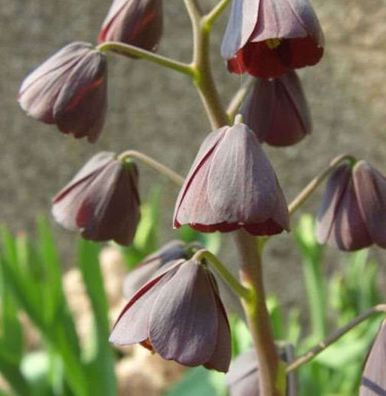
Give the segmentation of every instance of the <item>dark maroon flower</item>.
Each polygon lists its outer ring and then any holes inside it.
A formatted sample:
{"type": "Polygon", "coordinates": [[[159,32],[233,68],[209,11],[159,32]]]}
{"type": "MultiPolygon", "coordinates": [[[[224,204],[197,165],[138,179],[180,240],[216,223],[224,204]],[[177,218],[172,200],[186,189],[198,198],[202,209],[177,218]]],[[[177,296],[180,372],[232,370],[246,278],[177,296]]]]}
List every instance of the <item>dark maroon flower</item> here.
{"type": "Polygon", "coordinates": [[[19,91],[18,100],[23,110],[30,116],[36,119],[49,124],[56,124],[60,131],[66,134],[71,134],[78,138],[87,137],[90,142],[95,142],[100,134],[104,124],[107,102],[107,65],[105,55],[94,49],[92,45],[84,42],[75,42],[68,45],[49,58],[29,75],[23,82],[19,91]]]}
{"type": "Polygon", "coordinates": [[[372,346],[369,354],[367,358],[362,376],[359,396],[367,396],[386,395],[386,324],[383,322],[372,346]]]}
{"type": "Polygon", "coordinates": [[[317,220],[317,238],[320,243],[325,243],[345,251],[350,251],[359,249],[371,245],[372,241],[360,211],[352,177],[352,166],[348,163],[343,163],[332,173],[328,181],[326,190],[323,197],[317,220]]]}
{"type": "Polygon", "coordinates": [[[53,205],[52,212],[56,221],[65,228],[71,230],[79,230],[84,238],[96,241],[102,241],[113,240],[122,245],[130,245],[133,239],[140,217],[140,202],[138,192],[138,173],[136,165],[132,162],[124,163],[115,158],[114,153],[101,152],[90,159],[76,175],[53,199],[53,205]]]}
{"type": "Polygon", "coordinates": [[[228,62],[228,68],[231,72],[238,73],[247,72],[254,76],[264,78],[277,77],[291,70],[318,63],[323,54],[324,38],[316,15],[308,0],[233,0],[230,17],[223,41],[222,48],[222,55],[228,62]]]}
{"type": "Polygon", "coordinates": [[[231,127],[223,127],[210,134],[202,144],[177,200],[174,216],[174,226],[177,228],[184,224],[188,224],[193,228],[202,232],[212,232],[217,231],[226,232],[244,228],[253,235],[272,235],[289,229],[288,211],[285,199],[277,180],[275,173],[263,151],[254,133],[245,124],[238,124],[231,127]]]}
{"type": "Polygon", "coordinates": [[[240,112],[243,116],[243,121],[256,133],[259,140],[274,146],[285,146],[292,145],[303,139],[306,135],[311,133],[312,125],[308,105],[299,79],[294,71],[291,71],[280,77],[271,80],[261,79],[256,80],[252,90],[242,106],[240,112]]]}
{"type": "Polygon", "coordinates": [[[187,256],[186,245],[184,242],[177,240],[173,240],[164,245],[156,252],[146,257],[142,262],[138,264],[136,268],[127,275],[124,281],[123,288],[123,296],[128,299],[132,297],[139,288],[143,286],[154,274],[158,270],[168,263],[175,260],[188,258],[187,256]]]}
{"type": "Polygon", "coordinates": [[[166,265],[133,296],[120,315],[113,329],[110,339],[114,344],[125,345],[139,343],[168,360],[174,360],[184,365],[191,366],[203,365],[208,368],[224,372],[228,370],[231,357],[231,349],[230,330],[226,314],[218,293],[216,282],[212,274],[201,263],[191,260],[177,260],[166,265]]]}
{"type": "Polygon", "coordinates": [[[111,7],[99,33],[98,38],[99,43],[107,41],[117,41],[132,45],[151,51],[156,50],[162,34],[163,26],[163,11],[162,0],[113,0],[111,7]]]}
{"type": "Polygon", "coordinates": [[[317,225],[317,238],[320,243],[326,243],[342,250],[351,251],[367,247],[374,243],[381,247],[386,248],[386,233],[384,225],[386,221],[386,178],[365,161],[359,161],[353,166],[348,163],[340,165],[330,176],[319,213],[317,225]]]}
{"type": "Polygon", "coordinates": [[[353,168],[353,175],[354,187],[356,194],[361,215],[366,225],[369,234],[373,242],[382,248],[386,248],[386,179],[382,174],[365,161],[358,161],[353,168]]]}

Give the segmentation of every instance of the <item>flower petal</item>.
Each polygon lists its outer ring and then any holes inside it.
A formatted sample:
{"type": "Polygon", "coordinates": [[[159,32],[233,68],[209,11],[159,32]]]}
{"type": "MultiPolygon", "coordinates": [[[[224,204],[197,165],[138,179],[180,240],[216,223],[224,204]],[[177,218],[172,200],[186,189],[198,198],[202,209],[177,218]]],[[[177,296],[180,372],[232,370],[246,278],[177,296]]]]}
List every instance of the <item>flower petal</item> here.
{"type": "Polygon", "coordinates": [[[56,99],[60,92],[68,77],[68,73],[92,48],[91,44],[82,42],[75,42],[66,46],[50,57],[25,78],[19,91],[18,100],[21,107],[27,114],[34,118],[47,123],[54,123],[53,113],[53,109],[56,99]]]}
{"type": "Polygon", "coordinates": [[[254,134],[244,124],[239,124],[228,130],[224,138],[216,148],[214,152],[208,177],[207,193],[210,207],[224,222],[241,224],[246,223],[256,223],[265,221],[271,216],[277,200],[276,187],[276,178],[273,170],[254,134]]]}
{"type": "Polygon", "coordinates": [[[209,369],[215,369],[222,372],[227,372],[231,361],[231,339],[230,328],[226,313],[220,297],[216,291],[217,287],[216,282],[212,274],[208,272],[209,281],[216,285],[214,289],[217,308],[218,331],[216,345],[212,355],[209,361],[204,364],[205,367],[209,369]]]}
{"type": "Polygon", "coordinates": [[[149,319],[151,308],[164,284],[168,282],[175,272],[173,271],[169,273],[161,275],[145,284],[131,299],[122,311],[115,324],[112,332],[108,341],[118,345],[128,345],[142,342],[148,339],[149,333],[149,319]]]}
{"type": "Polygon", "coordinates": [[[222,57],[228,60],[234,57],[240,48],[244,47],[244,46],[255,28],[261,0],[248,1],[242,0],[233,0],[231,11],[221,47],[221,51],[222,57]]]}
{"type": "Polygon", "coordinates": [[[76,217],[77,224],[79,228],[83,229],[82,234],[83,238],[99,241],[103,241],[113,239],[117,242],[124,245],[129,245],[132,241],[140,218],[139,207],[140,203],[137,188],[137,170],[133,163],[133,170],[128,171],[119,161],[114,161],[106,166],[95,178],[88,187],[83,200],[76,217]]]}
{"type": "Polygon", "coordinates": [[[364,161],[360,161],[354,166],[353,175],[354,185],[361,214],[365,222],[370,235],[373,242],[386,249],[386,180],[383,175],[364,161]]]}
{"type": "Polygon", "coordinates": [[[90,142],[96,142],[104,124],[107,102],[107,77],[106,79],[107,67],[106,56],[98,51],[90,51],[90,52],[73,68],[61,90],[56,100],[53,110],[53,116],[60,130],[65,133],[72,134],[78,138],[86,136],[90,142]]]}
{"type": "Polygon", "coordinates": [[[372,346],[366,362],[362,376],[359,396],[365,396],[386,395],[386,378],[385,374],[386,370],[386,324],[383,322],[372,346]]]}
{"type": "Polygon", "coordinates": [[[111,152],[100,152],[92,157],[78,172],[73,178],[53,199],[53,203],[55,203],[62,199],[67,193],[79,183],[91,177],[95,176],[95,174],[110,162],[114,159],[115,154],[111,152]]]}
{"type": "Polygon", "coordinates": [[[149,50],[155,50],[159,42],[162,35],[163,25],[163,9],[161,0],[114,0],[98,36],[98,42],[111,41],[117,41],[132,45],[149,50]]]}
{"type": "Polygon", "coordinates": [[[151,310],[150,325],[150,341],[154,348],[164,359],[173,360],[185,365],[192,366],[203,364],[209,360],[213,353],[216,343],[218,327],[217,318],[217,307],[213,291],[204,270],[198,262],[189,261],[181,265],[170,281],[162,289],[151,310]]]}
{"type": "Polygon", "coordinates": [[[356,250],[371,245],[372,242],[360,212],[351,175],[351,168],[348,164],[343,164],[334,171],[329,180],[317,221],[317,238],[320,243],[326,242],[330,245],[345,251],[349,251],[356,250]]]}

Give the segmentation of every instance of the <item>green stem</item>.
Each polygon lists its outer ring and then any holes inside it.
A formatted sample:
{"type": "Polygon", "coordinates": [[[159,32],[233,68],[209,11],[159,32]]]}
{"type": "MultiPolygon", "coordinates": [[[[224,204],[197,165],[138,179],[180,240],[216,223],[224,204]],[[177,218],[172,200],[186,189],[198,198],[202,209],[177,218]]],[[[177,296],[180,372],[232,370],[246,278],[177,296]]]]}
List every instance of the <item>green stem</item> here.
{"type": "Polygon", "coordinates": [[[233,97],[230,102],[227,109],[227,113],[230,120],[231,120],[235,117],[239,110],[242,103],[252,87],[256,80],[255,78],[251,78],[243,84],[233,97]]]}
{"type": "Polygon", "coordinates": [[[124,161],[128,158],[134,158],[140,161],[167,177],[172,181],[178,186],[182,186],[184,182],[184,178],[168,167],[155,160],[151,157],[144,154],[138,151],[133,150],[129,150],[122,153],[118,156],[118,160],[124,161]]]}
{"type": "Polygon", "coordinates": [[[237,295],[242,299],[249,301],[251,297],[251,290],[243,286],[227,269],[218,258],[206,249],[201,249],[195,253],[191,260],[202,261],[200,260],[206,259],[209,263],[217,271],[220,276],[228,285],[235,293],[237,295]]]}
{"type": "Polygon", "coordinates": [[[197,0],[184,0],[185,5],[188,13],[191,19],[193,18],[195,20],[199,20],[201,19],[203,14],[202,13],[201,7],[197,0]]]}
{"type": "Polygon", "coordinates": [[[213,78],[210,60],[210,28],[203,22],[204,18],[197,13],[192,0],[184,0],[192,23],[194,44],[192,68],[195,70],[193,79],[211,124],[212,128],[219,128],[230,123],[228,117],[222,105],[218,91],[213,78]]]}
{"type": "Polygon", "coordinates": [[[130,57],[137,57],[162,66],[190,76],[194,76],[194,71],[191,65],[166,57],[151,52],[132,45],[125,44],[118,42],[104,42],[96,47],[97,51],[104,52],[111,51],[118,54],[130,57]]]}
{"type": "Polygon", "coordinates": [[[257,249],[258,244],[255,237],[252,236],[245,231],[241,230],[235,233],[235,236],[241,260],[241,268],[240,273],[242,284],[253,291],[252,299],[243,301],[243,305],[256,350],[259,370],[260,379],[259,383],[261,395],[272,396],[280,396],[285,394],[285,373],[283,368],[279,361],[270,323],[270,317],[267,309],[262,267],[261,252],[262,249],[257,249]]]}
{"type": "Polygon", "coordinates": [[[221,0],[205,17],[204,15],[203,22],[207,28],[205,29],[211,29],[213,25],[216,21],[218,19],[229,4],[231,0],[221,0]]]}
{"type": "Polygon", "coordinates": [[[303,270],[305,283],[305,287],[307,291],[309,309],[311,320],[311,324],[312,334],[316,336],[316,339],[325,337],[326,333],[325,297],[324,280],[321,269],[321,264],[319,259],[312,259],[306,256],[303,260],[303,270]]]}
{"type": "Polygon", "coordinates": [[[309,183],[288,206],[289,214],[292,215],[312,194],[316,189],[330,174],[339,164],[346,161],[349,162],[355,162],[356,160],[354,157],[348,154],[343,154],[333,159],[327,168],[324,170],[317,176],[313,179],[309,183]]]}
{"type": "MultiPolygon", "coordinates": [[[[273,337],[267,308],[262,275],[262,269],[260,253],[257,248],[258,244],[256,238],[241,230],[234,233],[242,263],[240,271],[242,281],[247,288],[252,290],[252,298],[242,299],[246,315],[255,346],[259,370],[259,382],[260,394],[266,396],[281,396],[285,394],[285,373],[280,364],[273,337]]],[[[192,6],[193,0],[185,0],[192,24],[194,42],[193,67],[195,71],[193,80],[197,88],[213,129],[229,125],[229,118],[221,102],[217,88],[212,75],[210,60],[210,26],[204,22],[204,17],[200,18],[192,6]]]]}
{"type": "Polygon", "coordinates": [[[327,338],[320,342],[304,354],[297,358],[291,363],[287,366],[286,371],[288,373],[299,368],[301,366],[305,364],[314,358],[323,351],[329,346],[334,343],[340,338],[352,329],[375,314],[382,313],[386,313],[386,304],[382,304],[373,307],[369,309],[364,312],[342,327],[338,329],[330,335],[327,338]]]}

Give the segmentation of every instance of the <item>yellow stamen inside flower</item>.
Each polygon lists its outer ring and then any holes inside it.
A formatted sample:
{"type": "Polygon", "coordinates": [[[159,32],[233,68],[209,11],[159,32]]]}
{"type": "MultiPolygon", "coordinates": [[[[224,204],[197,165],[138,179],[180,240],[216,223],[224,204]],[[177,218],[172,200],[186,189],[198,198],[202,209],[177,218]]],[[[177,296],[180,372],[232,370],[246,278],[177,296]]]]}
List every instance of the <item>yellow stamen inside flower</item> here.
{"type": "Polygon", "coordinates": [[[277,38],[271,38],[273,39],[269,39],[265,40],[266,45],[271,49],[275,49],[276,48],[281,44],[281,40],[277,38]]]}

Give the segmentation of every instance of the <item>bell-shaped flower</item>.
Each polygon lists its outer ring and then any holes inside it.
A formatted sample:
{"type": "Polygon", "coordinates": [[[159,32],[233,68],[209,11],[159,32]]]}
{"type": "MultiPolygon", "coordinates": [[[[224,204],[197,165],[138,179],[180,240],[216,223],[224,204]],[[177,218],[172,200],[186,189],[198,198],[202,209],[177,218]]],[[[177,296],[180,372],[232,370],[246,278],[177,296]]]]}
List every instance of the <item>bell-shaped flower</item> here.
{"type": "Polygon", "coordinates": [[[104,21],[100,32],[98,36],[98,42],[112,41],[116,41],[132,45],[154,52],[157,48],[162,35],[163,27],[163,4],[162,0],[113,0],[111,7],[104,21]]]}
{"type": "Polygon", "coordinates": [[[231,72],[238,73],[246,72],[256,77],[267,78],[280,76],[290,70],[316,64],[322,58],[324,41],[323,34],[314,10],[308,0],[233,0],[230,16],[222,45],[222,56],[228,63],[228,68],[231,72]]]}
{"type": "Polygon", "coordinates": [[[357,250],[375,244],[386,249],[386,233],[384,225],[386,221],[386,178],[365,161],[359,161],[353,166],[347,163],[340,165],[330,176],[319,213],[317,224],[317,238],[320,243],[325,243],[345,251],[357,250]]]}
{"type": "Polygon", "coordinates": [[[22,109],[30,116],[36,119],[49,124],[56,124],[60,131],[66,134],[71,134],[78,138],[87,137],[90,142],[95,142],[100,134],[104,124],[107,102],[107,67],[106,56],[93,48],[92,44],[81,42],[75,42],[66,46],[49,58],[24,79],[19,92],[18,100],[22,109]]]}
{"type": "Polygon", "coordinates": [[[368,233],[374,243],[383,248],[386,248],[386,178],[378,171],[365,161],[358,161],[353,168],[353,176],[354,186],[361,215],[366,225],[368,233]]]}
{"type": "Polygon", "coordinates": [[[244,124],[237,124],[231,127],[223,127],[211,133],[202,144],[178,197],[174,215],[174,226],[177,228],[184,224],[189,224],[192,228],[202,232],[211,232],[218,231],[225,232],[232,231],[242,228],[254,235],[272,235],[289,229],[289,223],[287,205],[274,171],[260,145],[254,133],[244,124]]]}
{"type": "Polygon", "coordinates": [[[362,375],[359,396],[367,396],[386,395],[386,323],[383,322],[372,346],[366,361],[362,375]]]}
{"type": "Polygon", "coordinates": [[[173,240],[164,245],[156,252],[150,255],[146,256],[142,262],[138,264],[134,270],[130,271],[124,280],[123,287],[123,296],[128,299],[132,297],[137,290],[141,287],[149,280],[151,279],[155,272],[168,263],[180,259],[186,259],[187,257],[186,244],[179,240],[173,240]]]}
{"type": "Polygon", "coordinates": [[[322,199],[322,204],[318,214],[316,232],[319,243],[325,243],[345,251],[350,251],[359,249],[371,245],[372,241],[367,229],[365,222],[362,217],[358,202],[358,198],[354,188],[354,184],[352,176],[352,166],[348,163],[343,163],[330,175],[324,195],[322,199]]]}
{"type": "Polygon", "coordinates": [[[271,80],[261,79],[257,79],[251,91],[244,102],[240,110],[243,117],[243,121],[255,132],[260,142],[265,142],[270,145],[277,146],[287,146],[295,144],[311,133],[312,126],[309,108],[299,79],[295,71],[291,71],[280,77],[271,80]]]}
{"type": "Polygon", "coordinates": [[[224,372],[228,370],[231,357],[231,347],[230,330],[225,311],[219,296],[216,282],[210,271],[199,262],[192,259],[188,261],[178,260],[166,265],[132,297],[120,315],[113,329],[110,339],[112,343],[119,345],[127,345],[140,343],[145,347],[157,353],[163,358],[169,360],[174,360],[186,366],[194,366],[203,365],[208,368],[224,372]]]}
{"type": "Polygon", "coordinates": [[[114,153],[106,152],[101,152],[90,159],[68,184],[53,198],[52,214],[57,222],[67,229],[80,231],[83,238],[96,241],[102,241],[113,240],[122,245],[130,245],[134,237],[140,217],[140,201],[138,193],[138,173],[136,165],[132,162],[123,162],[115,158],[114,153]]]}

